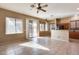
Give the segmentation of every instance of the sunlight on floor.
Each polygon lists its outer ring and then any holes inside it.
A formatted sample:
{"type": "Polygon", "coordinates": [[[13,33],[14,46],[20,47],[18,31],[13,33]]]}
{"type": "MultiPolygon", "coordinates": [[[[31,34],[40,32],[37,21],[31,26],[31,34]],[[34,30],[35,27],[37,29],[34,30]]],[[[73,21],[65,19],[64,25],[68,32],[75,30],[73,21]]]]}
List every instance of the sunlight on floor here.
{"type": "Polygon", "coordinates": [[[41,45],[36,43],[32,41],[28,42],[25,43],[19,44],[21,46],[30,47],[40,49],[49,51],[50,49],[41,45]]]}

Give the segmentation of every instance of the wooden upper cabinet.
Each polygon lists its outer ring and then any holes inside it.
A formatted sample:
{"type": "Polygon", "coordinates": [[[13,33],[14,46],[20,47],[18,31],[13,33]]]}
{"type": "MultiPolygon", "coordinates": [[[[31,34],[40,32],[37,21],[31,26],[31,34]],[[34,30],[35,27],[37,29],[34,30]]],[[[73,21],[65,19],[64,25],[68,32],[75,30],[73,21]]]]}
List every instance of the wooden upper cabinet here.
{"type": "Polygon", "coordinates": [[[70,23],[70,29],[75,29],[76,27],[76,22],[72,21],[70,23]]]}
{"type": "Polygon", "coordinates": [[[69,37],[73,39],[79,39],[79,20],[73,20],[75,21],[71,21],[70,24],[70,28],[69,37]]]}
{"type": "Polygon", "coordinates": [[[71,29],[75,30],[79,30],[79,20],[74,20],[76,21],[70,21],[70,31],[71,29]]]}
{"type": "Polygon", "coordinates": [[[76,23],[78,30],[79,28],[79,21],[77,21],[77,25],[76,23]]]}

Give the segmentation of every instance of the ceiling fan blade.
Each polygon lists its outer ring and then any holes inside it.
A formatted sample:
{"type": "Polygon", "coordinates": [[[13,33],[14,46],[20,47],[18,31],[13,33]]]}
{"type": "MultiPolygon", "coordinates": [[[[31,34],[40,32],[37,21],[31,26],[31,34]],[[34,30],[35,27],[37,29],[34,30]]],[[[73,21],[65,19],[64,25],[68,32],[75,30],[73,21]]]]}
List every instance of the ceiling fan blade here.
{"type": "Polygon", "coordinates": [[[45,12],[47,11],[43,9],[39,9],[42,10],[44,12],[45,12]]]}
{"type": "Polygon", "coordinates": [[[41,5],[41,3],[38,3],[38,7],[42,6],[41,5]]]}
{"type": "Polygon", "coordinates": [[[48,7],[47,3],[46,5],[41,6],[43,7],[48,7]]]}
{"type": "Polygon", "coordinates": [[[36,6],[32,5],[30,7],[34,8],[36,6]]]}

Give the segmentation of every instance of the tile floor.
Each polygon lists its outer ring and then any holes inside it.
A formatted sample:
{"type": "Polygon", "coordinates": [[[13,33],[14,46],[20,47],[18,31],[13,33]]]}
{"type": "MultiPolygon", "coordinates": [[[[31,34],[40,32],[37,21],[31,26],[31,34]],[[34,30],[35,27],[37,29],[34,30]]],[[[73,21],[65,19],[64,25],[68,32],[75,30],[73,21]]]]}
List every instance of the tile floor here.
{"type": "Polygon", "coordinates": [[[40,38],[36,39],[38,38],[33,38],[32,41],[27,41],[29,42],[25,41],[27,42],[17,42],[10,44],[12,43],[8,44],[0,45],[0,55],[75,55],[79,54],[79,43],[77,42],[78,43],[74,42],[69,42],[54,40],[49,39],[51,38],[40,38]]]}

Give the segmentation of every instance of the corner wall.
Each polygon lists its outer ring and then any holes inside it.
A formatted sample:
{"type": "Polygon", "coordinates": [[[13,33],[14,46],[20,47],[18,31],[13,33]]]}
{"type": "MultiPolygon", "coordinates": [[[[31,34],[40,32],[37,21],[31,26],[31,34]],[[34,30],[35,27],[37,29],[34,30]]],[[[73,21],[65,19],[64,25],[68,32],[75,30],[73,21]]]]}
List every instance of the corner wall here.
{"type": "MultiPolygon", "coordinates": [[[[26,37],[26,32],[29,32],[27,31],[26,30],[26,20],[33,19],[33,17],[22,14],[11,11],[0,8],[0,43],[7,42],[12,42],[16,41],[27,40],[26,37]],[[23,20],[23,33],[19,34],[15,34],[7,35],[5,33],[6,26],[5,28],[6,22],[5,21],[6,19],[4,18],[9,17],[19,18],[23,20]]],[[[37,19],[38,21],[38,19],[34,17],[34,19],[37,19]]]]}

